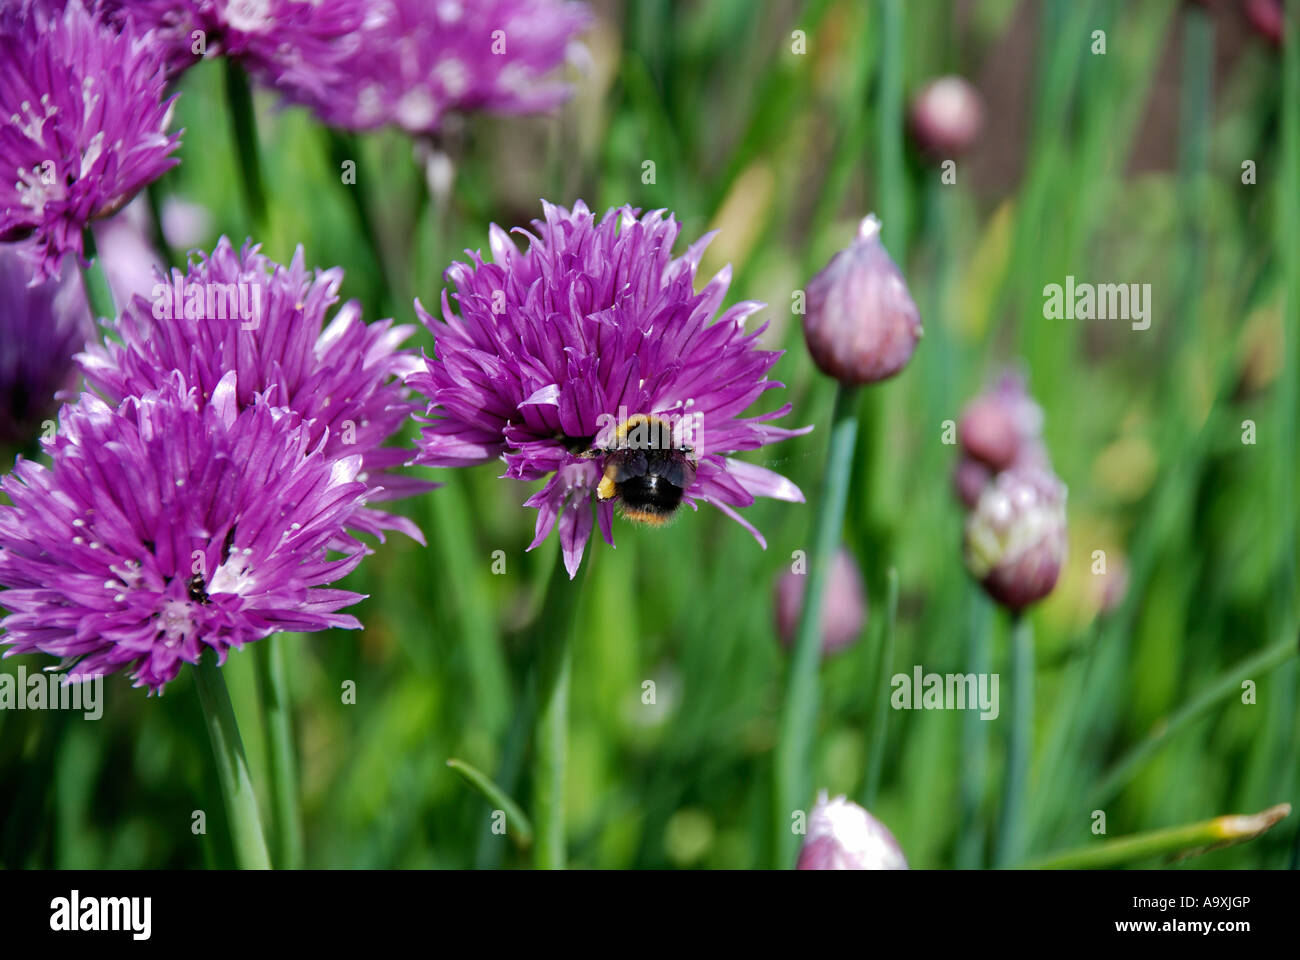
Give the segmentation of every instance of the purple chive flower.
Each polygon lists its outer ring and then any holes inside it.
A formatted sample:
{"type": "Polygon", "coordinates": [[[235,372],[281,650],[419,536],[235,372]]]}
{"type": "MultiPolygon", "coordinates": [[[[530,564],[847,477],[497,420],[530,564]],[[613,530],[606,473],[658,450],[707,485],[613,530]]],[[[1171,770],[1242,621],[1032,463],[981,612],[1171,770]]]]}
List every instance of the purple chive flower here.
{"type": "Polygon", "coordinates": [[[809,281],[807,289],[807,310],[804,320],[805,340],[814,361],[822,372],[846,384],[861,385],[880,381],[896,375],[909,361],[923,332],[920,315],[901,273],[880,240],[881,222],[872,214],[861,221],[858,234],[850,246],[835,254],[824,269],[809,281]]]}
{"type": "Polygon", "coordinates": [[[241,406],[235,372],[221,379],[206,403],[176,372],[160,389],[126,399],[116,410],[89,393],[62,410],[58,435],[46,445],[51,467],[22,459],[0,485],[12,505],[0,507],[0,604],[9,612],[1,622],[8,655],[40,652],[62,658],[75,680],[127,669],[137,685],[158,692],[209,646],[223,663],[228,651],[276,632],[360,627],[355,617],[337,612],[363,598],[358,594],[324,587],[358,565],[366,548],[345,535],[344,523],[365,496],[360,457],[329,458],[297,415],[261,397],[241,406]],[[343,547],[343,556],[331,559],[327,550],[343,547]]]}
{"type": "Polygon", "coordinates": [[[0,242],[27,241],[22,248],[35,265],[35,280],[57,276],[66,253],[83,253],[83,229],[93,219],[108,216],[120,209],[135,193],[178,162],[170,155],[177,147],[179,134],[167,135],[173,99],[163,99],[164,78],[151,49],[152,40],[129,30],[117,31],[97,22],[80,3],[69,3],[60,11],[57,4],[9,4],[0,9],[0,130],[0,242]]]}
{"type": "Polygon", "coordinates": [[[968,570],[995,601],[1015,612],[1046,597],[1054,587],[1064,563],[1067,548],[1066,489],[1048,469],[1026,465],[998,473],[993,483],[985,488],[965,524],[965,559],[968,570]]]}
{"type": "MultiPolygon", "coordinates": [[[[326,457],[360,456],[367,501],[389,500],[430,489],[433,484],[388,472],[408,460],[409,449],[383,446],[421,405],[412,401],[401,379],[421,366],[418,356],[398,348],[414,331],[414,325],[393,326],[391,319],[364,324],[358,301],[345,302],[326,324],[327,312],[337,303],[343,270],[307,271],[301,246],[287,267],[272,262],[249,242],[238,253],[224,236],[211,253],[189,263],[187,272],[156,273],[150,299],[137,295],[108,326],[117,337],[89,347],[78,359],[89,384],[112,403],[161,387],[176,369],[206,403],[229,372],[238,372],[236,401],[242,410],[264,393],[270,403],[289,407],[305,421],[312,445],[323,442],[326,457]]],[[[385,530],[398,530],[423,543],[419,529],[408,519],[368,508],[358,509],[349,520],[350,529],[382,536],[385,530]]]]}
{"type": "Polygon", "coordinates": [[[355,49],[342,65],[340,78],[323,94],[292,97],[312,107],[329,125],[358,130],[393,124],[415,134],[437,132],[446,113],[480,110],[513,114],[546,111],[567,99],[570,88],[545,78],[566,61],[574,36],[586,27],[592,17],[586,4],[559,0],[374,0],[355,49]]]}
{"type": "Polygon", "coordinates": [[[571,211],[543,202],[544,220],[534,221],[526,253],[497,225],[490,227],[491,262],[472,252],[472,264],[454,263],[447,271],[458,313],[444,290],[441,321],[416,308],[435,338],[436,354],[408,382],[431,400],[415,462],[431,466],[468,466],[502,458],[507,478],[548,481],[526,504],[538,509],[534,548],[558,525],[566,568],[574,576],[592,530],[592,502],[605,540],[613,545],[612,520],[616,502],[628,519],[658,524],[671,517],[678,503],[710,502],[762,540],[761,535],[732,508],[750,506],[757,495],[802,503],[802,494],[791,481],[766,469],[726,456],[806,432],[775,427],[766,422],[788,414],[791,405],[746,419],[739,416],[765,391],[782,385],[765,377],[781,353],[760,350],[742,322],[763,305],[744,301],[716,315],[731,280],[728,266],[695,293],[695,273],[711,234],[672,258],[680,226],[662,210],[643,215],[628,207],[611,209],[598,221],[580,200],[571,211]]]}
{"type": "Polygon", "coordinates": [[[13,247],[0,247],[0,448],[10,451],[28,446],[37,436],[43,422],[54,414],[56,394],[73,386],[77,374],[73,358],[93,334],[93,326],[80,281],[71,270],[64,269],[63,276],[30,286],[31,270],[21,255],[13,247]]]}
{"type": "Polygon", "coordinates": [[[829,800],[827,791],[822,791],[809,820],[807,835],[800,852],[796,868],[802,870],[882,870],[909,869],[902,849],[890,831],[864,809],[841,796],[829,800]]]}
{"type": "MultiPolygon", "coordinates": [[[[861,573],[853,556],[847,549],[841,548],[836,554],[829,571],[823,602],[821,630],[821,648],[823,655],[832,655],[852,645],[860,636],[867,620],[868,601],[861,573]]],[[[793,646],[806,591],[807,577],[788,569],[777,582],[775,593],[775,611],[778,636],[788,649],[793,646]]]]}
{"type": "Polygon", "coordinates": [[[205,57],[223,56],[236,60],[263,83],[283,91],[322,95],[327,85],[340,77],[339,66],[358,46],[358,35],[377,0],[98,0],[109,21],[120,26],[133,22],[140,30],[152,30],[155,53],[164,61],[169,78],[174,78],[205,57]]]}

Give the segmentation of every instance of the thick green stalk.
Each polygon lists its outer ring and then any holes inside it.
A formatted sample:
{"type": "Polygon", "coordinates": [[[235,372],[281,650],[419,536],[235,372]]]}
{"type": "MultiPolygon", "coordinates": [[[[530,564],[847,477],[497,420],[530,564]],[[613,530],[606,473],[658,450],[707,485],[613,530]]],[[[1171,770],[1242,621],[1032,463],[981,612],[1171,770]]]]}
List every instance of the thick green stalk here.
{"type": "Polygon", "coordinates": [[[511,693],[507,668],[494,618],[482,613],[491,607],[491,598],[476,570],[460,560],[477,550],[469,519],[473,515],[463,480],[456,471],[448,471],[443,486],[429,502],[432,513],[432,545],[437,551],[454,599],[451,605],[459,639],[463,646],[473,692],[475,708],[489,735],[496,737],[509,723],[511,693]]]}
{"type": "Polygon", "coordinates": [[[533,865],[540,869],[564,869],[566,862],[565,824],[565,782],[567,763],[568,702],[571,667],[571,636],[581,582],[570,582],[563,565],[558,563],[552,571],[539,624],[537,675],[537,714],[535,730],[533,779],[535,844],[533,865]]]}
{"type": "Polygon", "coordinates": [[[793,813],[811,797],[812,743],[816,726],[819,702],[818,676],[821,642],[820,627],[824,588],[833,556],[840,543],[857,429],[856,387],[841,384],[837,388],[826,468],[815,513],[812,548],[808,558],[807,584],[789,675],[774,765],[774,785],[775,863],[780,869],[794,865],[797,838],[791,827],[793,813]]]}
{"type": "Polygon", "coordinates": [[[225,91],[230,112],[231,132],[240,174],[240,181],[246,206],[256,234],[260,235],[267,225],[265,190],[263,184],[256,119],[248,78],[240,64],[229,58],[225,58],[225,91]]]}
{"type": "Polygon", "coordinates": [[[361,149],[356,137],[329,127],[325,131],[332,165],[332,175],[338,177],[351,206],[359,230],[374,263],[379,288],[379,299],[383,304],[382,310],[386,316],[391,307],[398,303],[409,303],[404,294],[399,292],[380,238],[373,210],[369,184],[361,168],[361,149]],[[344,164],[349,162],[353,164],[354,178],[351,183],[343,179],[344,164]]]}
{"type": "Polygon", "coordinates": [[[270,767],[276,865],[282,869],[301,869],[303,862],[303,833],[297,775],[297,757],[292,729],[292,708],[285,667],[285,644],[289,638],[284,633],[276,633],[255,645],[258,682],[263,705],[268,763],[270,767]]]}
{"type": "MultiPolygon", "coordinates": [[[[883,224],[881,241],[901,269],[906,269],[909,231],[908,194],[904,148],[904,72],[905,13],[901,0],[882,0],[872,8],[879,8],[877,95],[874,103],[876,143],[876,181],[867,185],[883,224]]],[[[854,487],[849,522],[860,556],[870,561],[863,569],[869,589],[880,595],[884,587],[881,565],[874,559],[892,556],[893,520],[882,512],[881,485],[884,473],[871,467],[881,462],[886,441],[886,392],[877,389],[861,392],[858,413],[859,431],[854,458],[854,487]]]]}
{"type": "Polygon", "coordinates": [[[270,863],[259,814],[257,801],[227,687],[212,651],[203,655],[195,671],[197,689],[213,750],[237,864],[242,869],[270,869],[270,863]]]}
{"type": "Polygon", "coordinates": [[[1025,832],[1025,807],[1032,747],[1034,700],[1034,653],[1032,628],[1028,618],[1022,611],[1012,614],[1011,629],[1011,674],[1012,696],[1011,727],[998,838],[997,866],[1005,867],[1020,860],[1025,832]]]}
{"type": "Polygon", "coordinates": [[[82,269],[82,276],[86,297],[92,312],[96,318],[116,318],[116,310],[113,295],[100,261],[92,228],[88,225],[83,232],[83,243],[87,266],[82,269]]]}
{"type": "MultiPolygon", "coordinates": [[[[978,869],[984,865],[985,849],[985,834],[980,815],[984,803],[985,781],[987,766],[989,723],[978,711],[968,710],[963,712],[962,731],[961,812],[955,863],[959,869],[978,869]]],[[[976,586],[969,584],[968,662],[967,670],[977,676],[990,673],[992,612],[991,604],[976,586]]]]}
{"type": "Polygon", "coordinates": [[[907,190],[905,181],[903,137],[904,132],[903,103],[904,14],[901,0],[880,0],[880,34],[879,91],[876,105],[877,121],[879,179],[878,206],[882,222],[890,229],[880,238],[901,268],[904,264],[908,238],[907,190]]]}
{"type": "Polygon", "coordinates": [[[1025,865],[1026,869],[1085,869],[1110,868],[1165,856],[1193,856],[1226,846],[1255,839],[1290,814],[1290,804],[1282,803],[1253,815],[1224,815],[1204,821],[1127,836],[1060,853],[1025,865]]]}

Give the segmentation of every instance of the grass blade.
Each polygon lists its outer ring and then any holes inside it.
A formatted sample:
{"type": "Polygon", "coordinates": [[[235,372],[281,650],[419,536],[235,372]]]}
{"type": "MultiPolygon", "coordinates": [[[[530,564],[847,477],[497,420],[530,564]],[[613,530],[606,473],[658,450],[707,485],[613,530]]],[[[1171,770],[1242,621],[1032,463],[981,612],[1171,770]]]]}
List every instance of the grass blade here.
{"type": "Polygon", "coordinates": [[[534,833],[532,823],[519,805],[485,774],[472,765],[456,758],[447,759],[447,765],[458,773],[470,784],[480,791],[493,807],[504,812],[508,823],[514,826],[516,831],[511,838],[521,850],[527,849],[533,843],[534,833]]]}
{"type": "Polygon", "coordinates": [[[1224,815],[1201,822],[1132,835],[1069,851],[1025,865],[1029,869],[1084,869],[1111,868],[1158,857],[1171,856],[1179,859],[1201,854],[1258,837],[1290,814],[1291,805],[1282,803],[1252,815],[1224,815]]]}

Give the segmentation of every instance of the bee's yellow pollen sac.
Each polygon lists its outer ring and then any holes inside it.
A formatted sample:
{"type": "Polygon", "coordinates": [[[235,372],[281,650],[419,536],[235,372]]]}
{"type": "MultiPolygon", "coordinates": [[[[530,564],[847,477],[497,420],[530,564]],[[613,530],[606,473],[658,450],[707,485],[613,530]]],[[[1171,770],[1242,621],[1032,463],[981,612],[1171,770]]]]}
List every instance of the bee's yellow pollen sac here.
{"type": "Polygon", "coordinates": [[[600,481],[596,490],[598,499],[603,500],[613,499],[616,494],[616,489],[612,474],[613,470],[607,469],[605,474],[600,481]]]}

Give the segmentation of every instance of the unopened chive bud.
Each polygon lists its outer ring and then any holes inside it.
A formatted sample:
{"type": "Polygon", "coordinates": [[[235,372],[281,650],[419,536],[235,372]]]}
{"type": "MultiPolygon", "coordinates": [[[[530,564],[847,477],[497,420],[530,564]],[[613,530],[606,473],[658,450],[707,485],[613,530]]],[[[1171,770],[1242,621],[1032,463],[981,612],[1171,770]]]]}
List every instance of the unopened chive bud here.
{"type": "Polygon", "coordinates": [[[1021,439],[1011,412],[999,399],[993,396],[982,396],[975,399],[966,409],[959,424],[959,441],[966,454],[995,471],[1007,468],[1014,462],[1021,439]]]}
{"type": "Polygon", "coordinates": [[[909,120],[912,133],[919,147],[927,155],[938,158],[952,158],[965,152],[978,137],[983,123],[983,107],[980,97],[972,85],[960,76],[950,75],[937,78],[921,89],[912,101],[909,120]]]}
{"type": "Polygon", "coordinates": [[[1023,378],[1017,372],[1005,372],[993,387],[975,398],[967,405],[958,428],[958,439],[965,455],[980,461],[996,472],[1018,464],[1045,463],[1045,456],[1040,445],[1043,417],[1042,410],[1028,394],[1023,378]]]}
{"type": "Polygon", "coordinates": [[[826,791],[822,791],[809,819],[807,834],[798,858],[797,870],[878,870],[909,869],[902,849],[890,831],[864,809],[841,796],[830,800],[826,791]]]}
{"type": "Polygon", "coordinates": [[[880,241],[881,222],[872,214],[863,220],[853,244],[833,256],[825,268],[810,281],[807,288],[807,313],[804,319],[805,339],[814,361],[823,372],[846,384],[859,385],[881,381],[898,373],[909,360],[923,331],[919,313],[900,271],[880,241]]]}
{"type": "Polygon", "coordinates": [[[1067,527],[1065,508],[1066,489],[1049,470],[1036,467],[1019,467],[999,474],[993,483],[984,489],[965,526],[965,561],[970,572],[995,601],[1012,610],[1020,610],[1050,594],[1057,580],[1066,555],[1067,527]]]}
{"type": "Polygon", "coordinates": [[[1275,47],[1281,47],[1285,34],[1285,20],[1283,0],[1246,0],[1243,9],[1247,20],[1254,31],[1275,47]]]}
{"type": "MultiPolygon", "coordinates": [[[[821,650],[823,655],[831,655],[852,645],[861,635],[868,618],[868,598],[859,568],[850,552],[842,547],[832,560],[824,593],[821,617],[821,650]]],[[[785,648],[792,648],[803,605],[808,576],[788,570],[777,582],[775,592],[775,616],[778,634],[785,648]]]]}

